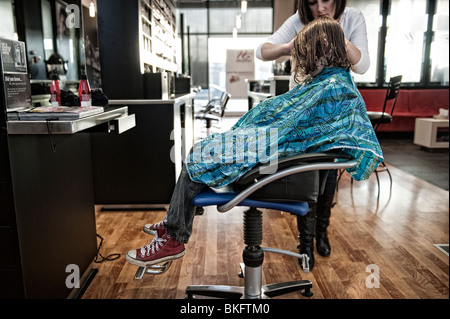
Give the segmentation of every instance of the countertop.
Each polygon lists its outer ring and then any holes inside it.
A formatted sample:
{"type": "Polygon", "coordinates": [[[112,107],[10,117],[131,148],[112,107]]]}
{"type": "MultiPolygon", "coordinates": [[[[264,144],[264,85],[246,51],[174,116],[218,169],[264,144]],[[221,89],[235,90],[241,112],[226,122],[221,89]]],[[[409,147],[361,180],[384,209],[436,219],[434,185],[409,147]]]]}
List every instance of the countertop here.
{"type": "Polygon", "coordinates": [[[123,126],[130,128],[135,126],[135,121],[134,114],[129,115],[127,105],[122,107],[112,107],[108,108],[102,113],[75,120],[36,121],[28,121],[20,120],[7,122],[7,131],[9,135],[20,134],[74,134],[93,127],[113,121],[118,121],[122,126],[121,132],[125,131],[124,130],[123,126]]]}

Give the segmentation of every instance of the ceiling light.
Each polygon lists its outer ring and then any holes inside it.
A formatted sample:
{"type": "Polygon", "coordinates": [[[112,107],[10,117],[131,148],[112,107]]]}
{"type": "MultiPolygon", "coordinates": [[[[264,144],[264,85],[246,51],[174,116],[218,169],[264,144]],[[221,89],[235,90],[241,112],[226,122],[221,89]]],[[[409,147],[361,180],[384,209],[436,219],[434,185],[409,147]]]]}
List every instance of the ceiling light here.
{"type": "Polygon", "coordinates": [[[236,28],[239,29],[240,29],[242,24],[241,15],[237,15],[236,18],[236,28]]]}
{"type": "Polygon", "coordinates": [[[241,12],[244,13],[247,11],[247,2],[246,0],[242,0],[241,3],[241,12]]]}
{"type": "Polygon", "coordinates": [[[90,17],[95,17],[96,12],[95,5],[93,1],[91,1],[89,7],[89,13],[90,17]]]}

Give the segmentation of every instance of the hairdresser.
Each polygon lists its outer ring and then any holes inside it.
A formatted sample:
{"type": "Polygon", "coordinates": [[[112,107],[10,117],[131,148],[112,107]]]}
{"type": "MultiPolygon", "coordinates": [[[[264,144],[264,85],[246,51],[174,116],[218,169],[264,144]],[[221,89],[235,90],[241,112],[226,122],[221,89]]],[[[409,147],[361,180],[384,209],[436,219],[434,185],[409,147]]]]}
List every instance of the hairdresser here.
{"type": "MultiPolygon", "coordinates": [[[[344,32],[346,53],[351,65],[351,71],[358,74],[364,74],[368,69],[370,65],[366,27],[364,16],[359,10],[351,7],[346,7],[346,0],[297,0],[297,12],[285,21],[283,25],[270,37],[257,48],[256,57],[264,61],[275,60],[291,54],[295,37],[306,25],[318,17],[327,16],[337,20],[344,32]]],[[[331,252],[327,229],[330,223],[330,218],[336,186],[337,170],[331,170],[328,176],[323,194],[319,196],[317,206],[304,216],[298,216],[297,220],[298,226],[300,243],[298,247],[301,254],[307,254],[310,258],[309,266],[311,270],[314,265],[314,236],[316,240],[316,246],[318,254],[327,258],[331,252]]],[[[291,75],[290,84],[291,89],[302,82],[302,76],[295,77],[291,75]]]]}

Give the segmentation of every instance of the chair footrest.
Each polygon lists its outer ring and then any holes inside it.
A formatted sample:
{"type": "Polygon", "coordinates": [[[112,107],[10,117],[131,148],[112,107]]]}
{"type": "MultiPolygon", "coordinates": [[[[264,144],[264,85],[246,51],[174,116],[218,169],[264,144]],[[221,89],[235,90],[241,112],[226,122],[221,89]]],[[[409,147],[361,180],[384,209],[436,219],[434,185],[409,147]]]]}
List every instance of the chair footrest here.
{"type": "Polygon", "coordinates": [[[143,279],[144,275],[147,274],[152,274],[154,275],[161,274],[167,271],[171,265],[172,261],[168,261],[161,264],[153,265],[145,267],[139,267],[135,275],[135,280],[139,280],[143,279]]]}
{"type": "Polygon", "coordinates": [[[309,268],[309,257],[305,254],[300,254],[285,250],[281,249],[274,248],[268,247],[261,247],[261,249],[265,252],[275,253],[282,254],[294,257],[299,259],[302,260],[303,270],[305,273],[309,273],[310,269],[309,268]]]}

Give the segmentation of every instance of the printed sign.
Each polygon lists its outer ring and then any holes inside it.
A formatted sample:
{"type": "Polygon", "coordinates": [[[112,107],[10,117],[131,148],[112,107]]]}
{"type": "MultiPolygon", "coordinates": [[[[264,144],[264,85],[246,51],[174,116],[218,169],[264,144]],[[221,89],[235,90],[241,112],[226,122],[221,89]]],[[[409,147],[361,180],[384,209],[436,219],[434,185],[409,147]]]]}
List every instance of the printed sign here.
{"type": "Polygon", "coordinates": [[[32,105],[30,78],[29,74],[5,74],[4,77],[5,95],[7,103],[7,107],[8,111],[20,109],[27,107],[31,107],[32,105]]]}
{"type": "Polygon", "coordinates": [[[227,50],[226,75],[226,90],[231,94],[232,98],[237,99],[247,99],[247,79],[252,80],[254,79],[254,71],[255,67],[254,62],[254,50],[227,50]]]}
{"type": "Polygon", "coordinates": [[[7,39],[0,38],[1,52],[1,59],[4,73],[27,73],[26,53],[25,48],[25,43],[23,42],[15,41],[7,39]]]}
{"type": "Polygon", "coordinates": [[[32,105],[30,80],[30,76],[27,72],[27,65],[26,58],[25,43],[23,42],[0,38],[1,62],[5,100],[7,109],[8,112],[31,107],[32,105]]]}

